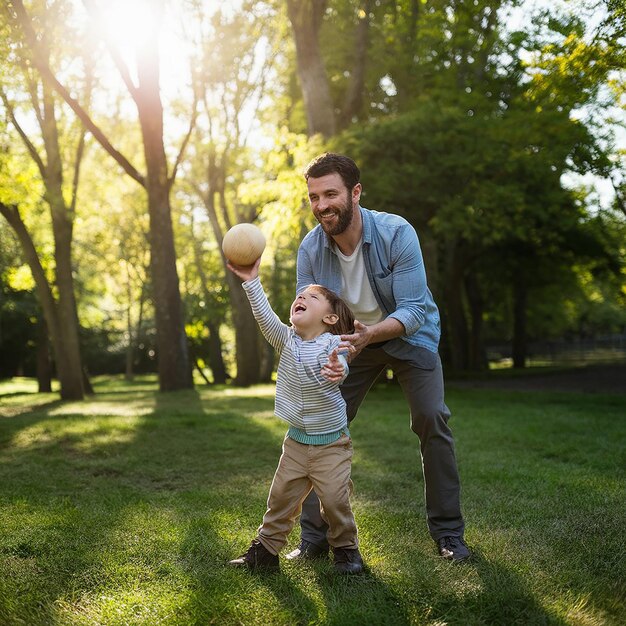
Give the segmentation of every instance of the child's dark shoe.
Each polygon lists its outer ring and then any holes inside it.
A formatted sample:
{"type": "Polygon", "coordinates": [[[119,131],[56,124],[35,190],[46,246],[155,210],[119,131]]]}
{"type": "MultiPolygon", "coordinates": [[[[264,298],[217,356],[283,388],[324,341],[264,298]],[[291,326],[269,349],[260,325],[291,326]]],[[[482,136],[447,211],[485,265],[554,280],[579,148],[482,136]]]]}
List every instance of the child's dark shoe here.
{"type": "Polygon", "coordinates": [[[343,575],[358,574],[362,573],[364,567],[362,558],[358,549],[333,548],[334,560],[334,565],[337,572],[343,575]]]}
{"type": "Polygon", "coordinates": [[[254,539],[246,553],[236,559],[229,561],[229,565],[235,567],[245,567],[251,570],[277,570],[279,567],[279,559],[278,555],[274,555],[265,548],[258,539],[254,539]]]}

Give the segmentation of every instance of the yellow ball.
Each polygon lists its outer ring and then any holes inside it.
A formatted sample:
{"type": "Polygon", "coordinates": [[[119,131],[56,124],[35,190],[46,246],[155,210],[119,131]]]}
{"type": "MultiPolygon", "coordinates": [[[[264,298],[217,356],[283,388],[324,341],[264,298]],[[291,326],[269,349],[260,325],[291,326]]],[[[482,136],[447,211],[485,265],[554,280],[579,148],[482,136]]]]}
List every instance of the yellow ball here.
{"type": "Polygon", "coordinates": [[[240,223],[228,230],[223,239],[222,244],[222,249],[226,258],[236,265],[246,266],[251,265],[259,258],[264,250],[266,243],[265,237],[260,229],[255,225],[248,223],[240,223]]]}

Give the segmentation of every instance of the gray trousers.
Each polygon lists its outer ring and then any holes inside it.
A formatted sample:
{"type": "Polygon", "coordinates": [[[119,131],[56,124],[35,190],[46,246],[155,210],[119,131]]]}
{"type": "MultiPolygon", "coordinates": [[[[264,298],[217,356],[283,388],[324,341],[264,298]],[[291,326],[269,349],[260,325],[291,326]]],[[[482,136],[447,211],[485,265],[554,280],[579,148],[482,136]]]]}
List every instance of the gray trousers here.
{"type": "MultiPolygon", "coordinates": [[[[419,436],[424,480],[427,522],[430,533],[434,540],[447,536],[463,537],[464,524],[460,506],[460,486],[452,434],[448,426],[450,412],[444,401],[443,372],[439,356],[424,349],[413,349],[412,358],[400,359],[391,356],[381,347],[369,347],[362,351],[350,365],[350,373],[340,388],[346,403],[349,423],[355,418],[359,407],[370,388],[387,366],[391,367],[409,404],[412,431],[419,436]]],[[[327,526],[321,517],[319,500],[313,490],[303,503],[300,523],[302,539],[321,546],[326,545],[327,526]]]]}

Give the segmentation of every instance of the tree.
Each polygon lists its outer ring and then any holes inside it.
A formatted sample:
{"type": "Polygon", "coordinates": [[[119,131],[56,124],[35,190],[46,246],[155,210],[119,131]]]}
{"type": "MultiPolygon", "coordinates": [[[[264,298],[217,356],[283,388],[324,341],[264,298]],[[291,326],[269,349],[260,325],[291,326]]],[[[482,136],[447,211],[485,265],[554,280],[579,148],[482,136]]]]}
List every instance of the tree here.
{"type": "Polygon", "coordinates": [[[263,375],[261,365],[264,344],[239,279],[226,268],[226,260],[221,251],[221,244],[225,232],[235,224],[257,220],[261,207],[257,202],[246,202],[237,191],[237,187],[244,182],[253,162],[249,141],[250,127],[244,123],[245,118],[258,111],[265,95],[265,85],[271,72],[278,35],[259,19],[273,10],[264,2],[247,2],[238,12],[229,16],[219,10],[209,17],[199,8],[194,21],[198,26],[196,89],[201,100],[201,109],[191,149],[193,163],[185,172],[185,181],[189,189],[200,199],[205,210],[221,257],[223,271],[228,289],[232,321],[235,331],[236,373],[235,384],[245,386],[259,382],[263,375]]]}
{"type": "Polygon", "coordinates": [[[49,338],[45,321],[34,290],[35,288],[30,271],[22,262],[18,242],[12,231],[0,229],[0,353],[3,357],[0,363],[0,378],[15,376],[31,376],[36,373],[40,392],[51,392],[51,367],[49,351],[49,338]]]}
{"type": "Polygon", "coordinates": [[[347,85],[341,97],[333,97],[331,86],[320,40],[324,17],[327,12],[335,13],[335,8],[329,8],[327,0],[287,0],[287,8],[296,50],[296,65],[307,118],[308,132],[310,136],[318,133],[326,137],[330,137],[350,124],[361,114],[364,102],[364,93],[368,55],[367,50],[369,39],[371,12],[376,3],[372,0],[347,3],[349,15],[347,19],[349,33],[333,40],[333,47],[336,53],[342,39],[348,39],[349,48],[345,55],[340,55],[344,63],[342,74],[348,75],[347,85]]]}
{"type": "MultiPolygon", "coordinates": [[[[588,129],[568,116],[575,101],[568,103],[566,94],[557,102],[551,103],[548,89],[543,100],[535,86],[509,85],[505,106],[494,106],[483,95],[454,95],[446,106],[423,99],[415,111],[371,125],[335,140],[356,156],[363,167],[364,205],[371,201],[377,209],[401,213],[415,225],[419,233],[431,233],[439,243],[439,280],[435,282],[444,322],[442,349],[454,369],[479,368],[486,363],[481,345],[482,322],[488,294],[474,276],[480,258],[489,252],[493,263],[502,266],[516,265],[508,276],[514,300],[514,340],[517,366],[523,364],[526,341],[526,320],[530,282],[550,273],[549,261],[557,262],[568,251],[567,242],[585,213],[561,184],[561,176],[567,170],[600,167],[607,162],[588,129]],[[503,257],[494,262],[492,253],[498,249],[503,257]]],[[[430,262],[429,274],[438,267],[430,262]]]]}
{"type": "MultiPolygon", "coordinates": [[[[0,204],[0,211],[19,237],[36,280],[37,288],[48,327],[51,333],[58,374],[61,384],[61,396],[65,399],[82,399],[86,383],[80,351],[79,326],[74,285],[72,255],[73,224],[76,212],[80,171],[85,145],[85,132],[80,126],[65,133],[64,141],[73,143],[73,153],[65,164],[63,155],[72,152],[62,145],[63,132],[59,120],[58,104],[49,86],[37,81],[37,76],[31,70],[19,40],[13,47],[12,59],[22,73],[22,83],[27,86],[27,107],[39,126],[40,140],[31,139],[25,130],[18,111],[20,104],[14,101],[4,88],[0,89],[0,97],[8,117],[36,166],[44,188],[44,199],[48,206],[54,241],[55,276],[53,289],[41,269],[36,247],[16,204],[0,204]]],[[[86,65],[84,83],[85,101],[89,102],[92,80],[90,68],[86,65]]],[[[41,42],[40,51],[47,64],[51,63],[51,45],[41,42]]],[[[50,33],[55,29],[55,17],[51,16],[50,33]]]]}
{"type": "Polygon", "coordinates": [[[319,45],[319,34],[327,4],[327,0],[287,0],[288,12],[293,31],[296,49],[298,71],[307,118],[310,135],[320,133],[325,136],[332,136],[335,132],[335,116],[333,103],[330,94],[329,82],[326,73],[319,45]]]}
{"type": "MultiPolygon", "coordinates": [[[[15,19],[20,24],[30,51],[32,62],[48,85],[56,90],[101,145],[117,162],[128,175],[146,190],[150,220],[151,270],[156,316],[159,377],[160,389],[166,391],[192,387],[191,370],[184,327],[171,217],[170,194],[182,156],[195,121],[195,115],[192,115],[189,128],[173,166],[169,172],[163,136],[163,108],[159,89],[158,25],[148,33],[137,52],[137,83],[133,81],[128,68],[116,49],[109,43],[110,52],[126,87],[136,106],[142,136],[146,173],[142,174],[110,142],[85,109],[55,76],[43,52],[44,30],[38,34],[21,0],[10,0],[15,19]]],[[[98,20],[100,8],[95,1],[84,0],[94,19],[98,20]]],[[[160,19],[162,6],[161,2],[154,4],[156,19],[160,19]]]]}

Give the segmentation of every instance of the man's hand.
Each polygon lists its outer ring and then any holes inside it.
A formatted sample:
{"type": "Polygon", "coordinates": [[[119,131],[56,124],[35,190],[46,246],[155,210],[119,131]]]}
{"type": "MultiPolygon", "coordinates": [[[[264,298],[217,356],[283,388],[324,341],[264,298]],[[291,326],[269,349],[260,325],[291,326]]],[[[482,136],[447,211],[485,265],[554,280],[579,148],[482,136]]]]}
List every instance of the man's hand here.
{"type": "Polygon", "coordinates": [[[345,367],[338,357],[338,352],[339,348],[335,348],[330,354],[327,361],[321,369],[320,373],[327,381],[335,383],[341,381],[345,374],[345,367]]]}
{"type": "Polygon", "coordinates": [[[370,328],[357,320],[354,321],[354,333],[340,336],[341,341],[340,348],[347,348],[349,351],[347,357],[349,362],[360,353],[362,349],[366,347],[371,341],[371,333],[370,328]]]}
{"type": "Polygon", "coordinates": [[[246,282],[255,278],[259,275],[259,268],[261,260],[261,257],[259,257],[254,264],[246,266],[235,265],[229,261],[227,263],[227,268],[235,274],[245,282],[246,282]]]}

